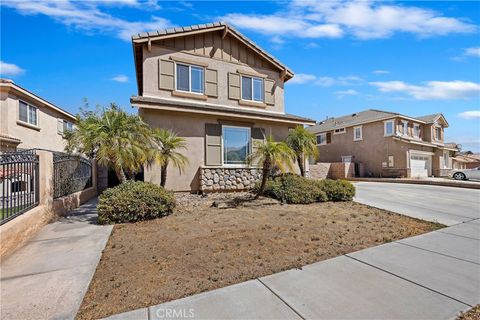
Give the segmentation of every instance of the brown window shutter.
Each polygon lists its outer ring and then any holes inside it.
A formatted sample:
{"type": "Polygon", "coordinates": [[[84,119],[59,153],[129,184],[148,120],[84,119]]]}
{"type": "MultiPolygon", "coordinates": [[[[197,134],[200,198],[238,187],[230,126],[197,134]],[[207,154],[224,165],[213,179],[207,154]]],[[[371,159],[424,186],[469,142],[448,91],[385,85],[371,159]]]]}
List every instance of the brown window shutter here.
{"type": "Polygon", "coordinates": [[[205,95],[213,97],[218,97],[218,81],[217,70],[209,69],[205,69],[205,95]]]}
{"type": "Polygon", "coordinates": [[[240,75],[236,73],[228,73],[228,98],[234,100],[240,100],[240,75]]]}
{"type": "Polygon", "coordinates": [[[220,124],[211,124],[207,123],[205,126],[205,165],[221,165],[222,163],[221,145],[222,133],[222,128],[220,124]]]}
{"type": "Polygon", "coordinates": [[[326,135],[326,143],[329,144],[331,143],[331,137],[332,133],[331,132],[327,132],[326,135]]]}
{"type": "Polygon", "coordinates": [[[174,75],[174,69],[175,65],[173,61],[159,59],[159,87],[160,89],[169,90],[173,91],[175,89],[174,80],[175,82],[174,75]]]}
{"type": "Polygon", "coordinates": [[[265,104],[270,105],[274,105],[275,103],[275,81],[270,79],[266,79],[264,80],[265,96],[265,104]]]}
{"type": "MultiPolygon", "coordinates": [[[[255,127],[251,129],[251,143],[252,145],[251,150],[253,154],[256,151],[258,144],[262,143],[265,139],[265,129],[263,128],[259,128],[255,127]]],[[[251,164],[255,165],[258,165],[258,162],[254,163],[251,164]]]]}

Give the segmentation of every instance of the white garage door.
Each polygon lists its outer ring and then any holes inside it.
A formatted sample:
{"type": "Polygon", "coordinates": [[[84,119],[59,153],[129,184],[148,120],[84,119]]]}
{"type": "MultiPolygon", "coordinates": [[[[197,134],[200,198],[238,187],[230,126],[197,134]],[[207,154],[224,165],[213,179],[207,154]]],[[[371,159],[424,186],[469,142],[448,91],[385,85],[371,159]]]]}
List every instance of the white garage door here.
{"type": "Polygon", "coordinates": [[[414,177],[428,177],[429,173],[430,163],[431,157],[429,156],[414,154],[412,154],[410,160],[411,176],[414,177]]]}

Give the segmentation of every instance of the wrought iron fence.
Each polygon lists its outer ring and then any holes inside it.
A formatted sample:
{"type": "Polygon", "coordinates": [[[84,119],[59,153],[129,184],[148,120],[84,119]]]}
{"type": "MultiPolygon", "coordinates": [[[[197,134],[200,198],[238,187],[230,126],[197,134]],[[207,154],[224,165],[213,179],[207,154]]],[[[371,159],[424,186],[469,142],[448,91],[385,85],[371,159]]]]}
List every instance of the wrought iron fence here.
{"type": "Polygon", "coordinates": [[[39,160],[33,149],[29,151],[11,152],[0,154],[0,219],[0,225],[16,217],[38,205],[39,201],[39,160]]]}
{"type": "Polygon", "coordinates": [[[53,152],[54,180],[53,179],[54,190],[54,198],[58,198],[64,196],[86,189],[92,186],[92,165],[91,161],[83,157],[59,152],[53,152]]]}

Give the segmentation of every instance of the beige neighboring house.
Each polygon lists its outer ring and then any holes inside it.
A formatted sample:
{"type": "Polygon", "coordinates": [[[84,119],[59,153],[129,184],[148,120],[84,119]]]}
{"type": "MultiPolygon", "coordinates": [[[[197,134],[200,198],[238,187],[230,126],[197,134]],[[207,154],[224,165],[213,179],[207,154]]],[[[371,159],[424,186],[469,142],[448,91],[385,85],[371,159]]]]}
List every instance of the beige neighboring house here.
{"type": "Polygon", "coordinates": [[[459,154],[455,156],[453,165],[454,169],[472,169],[480,167],[480,154],[459,154]]]}
{"type": "Polygon", "coordinates": [[[64,151],[65,141],[63,134],[64,130],[72,128],[76,120],[75,116],[14,83],[12,80],[0,79],[0,152],[14,151],[18,149],[29,149],[36,148],[60,151],[64,151]]]}
{"type": "MultiPolygon", "coordinates": [[[[257,141],[271,135],[277,140],[284,140],[290,129],[298,125],[314,125],[314,120],[285,113],[284,98],[284,83],[294,76],[291,70],[271,55],[230,26],[224,23],[211,23],[139,34],[132,37],[138,89],[138,96],[131,97],[131,104],[138,108],[140,116],[153,127],[172,129],[186,139],[187,149],[182,152],[189,158],[189,165],[182,174],[170,164],[166,188],[178,191],[239,190],[250,187],[258,176],[258,169],[247,165],[245,160],[257,141]]],[[[145,167],[145,181],[160,183],[160,166],[154,165],[145,167]]]]}
{"type": "Polygon", "coordinates": [[[329,118],[308,129],[316,134],[318,147],[320,154],[320,162],[354,162],[358,176],[386,177],[415,177],[448,176],[452,168],[452,159],[458,150],[454,144],[444,144],[444,129],[448,127],[448,122],[441,113],[419,117],[413,117],[391,112],[372,109],[335,118],[329,118]]]}

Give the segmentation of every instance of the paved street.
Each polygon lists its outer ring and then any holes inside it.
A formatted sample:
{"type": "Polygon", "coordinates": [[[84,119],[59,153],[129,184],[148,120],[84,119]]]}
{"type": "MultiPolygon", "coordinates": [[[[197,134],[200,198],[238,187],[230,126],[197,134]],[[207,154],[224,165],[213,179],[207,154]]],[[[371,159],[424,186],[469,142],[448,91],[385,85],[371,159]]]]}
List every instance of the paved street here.
{"type": "Polygon", "coordinates": [[[196,319],[214,318],[231,319],[269,319],[274,318],[305,319],[314,318],[337,319],[452,319],[461,312],[480,302],[480,232],[479,191],[447,187],[369,183],[357,183],[358,201],[414,216],[453,225],[434,232],[389,243],[295,269],[166,303],[113,316],[109,319],[159,319],[163,318],[180,319],[187,315],[196,319]]]}
{"type": "Polygon", "coordinates": [[[46,226],[32,239],[23,247],[1,262],[1,277],[0,281],[1,293],[1,299],[0,318],[5,320],[30,319],[73,319],[77,313],[112,229],[112,226],[100,226],[95,224],[96,218],[96,198],[71,212],[69,216],[46,226]]]}
{"type": "Polygon", "coordinates": [[[480,190],[450,187],[422,185],[391,183],[367,182],[359,182],[355,184],[357,191],[355,201],[399,213],[426,220],[439,222],[448,226],[480,218],[480,190]]]}

